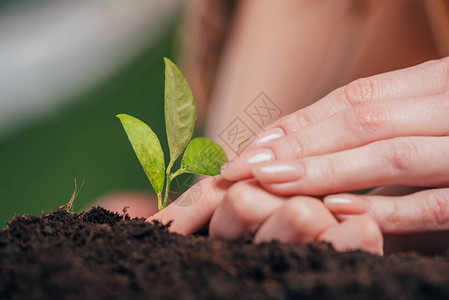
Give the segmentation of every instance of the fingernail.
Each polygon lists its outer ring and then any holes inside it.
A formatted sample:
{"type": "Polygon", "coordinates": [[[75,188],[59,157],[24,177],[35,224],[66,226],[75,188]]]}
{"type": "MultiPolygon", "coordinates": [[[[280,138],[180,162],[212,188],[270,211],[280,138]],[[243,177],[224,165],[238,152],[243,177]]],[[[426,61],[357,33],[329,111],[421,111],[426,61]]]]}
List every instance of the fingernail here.
{"type": "Polygon", "coordinates": [[[252,176],[251,165],[259,163],[269,161],[275,159],[274,153],[269,149],[255,149],[244,153],[238,157],[234,160],[224,165],[221,169],[221,173],[223,177],[229,180],[238,180],[246,178],[252,176]]]}
{"type": "Polygon", "coordinates": [[[344,197],[328,197],[323,200],[325,204],[333,213],[342,214],[349,214],[347,215],[356,214],[365,214],[368,210],[368,202],[360,198],[344,197]]]}
{"type": "Polygon", "coordinates": [[[238,153],[240,153],[246,150],[250,149],[254,147],[260,146],[272,141],[285,135],[284,131],[280,128],[271,128],[260,133],[256,135],[258,136],[248,138],[248,139],[241,143],[238,148],[238,153]]]}
{"type": "Polygon", "coordinates": [[[305,169],[303,164],[295,161],[284,161],[286,162],[278,161],[274,161],[261,164],[253,167],[252,170],[255,178],[260,181],[266,183],[273,183],[293,181],[299,179],[305,175],[305,169]]]}

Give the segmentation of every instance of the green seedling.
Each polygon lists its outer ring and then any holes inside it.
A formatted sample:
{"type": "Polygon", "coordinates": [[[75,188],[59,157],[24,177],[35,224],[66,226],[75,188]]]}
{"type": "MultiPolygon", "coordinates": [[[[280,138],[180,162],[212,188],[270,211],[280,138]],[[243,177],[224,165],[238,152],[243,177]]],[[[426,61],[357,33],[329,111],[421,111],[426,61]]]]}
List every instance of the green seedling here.
{"type": "Polygon", "coordinates": [[[195,102],[188,83],[180,71],[173,62],[164,57],[165,65],[165,92],[164,99],[166,131],[170,156],[170,160],[166,168],[164,155],[158,138],[148,125],[134,117],[124,114],[116,115],[121,121],[135,153],[158,197],[158,207],[160,211],[167,206],[170,185],[176,176],[186,173],[213,176],[219,174],[221,166],[228,160],[225,153],[219,145],[208,138],[202,137],[192,139],[196,118],[195,102]],[[172,168],[175,162],[184,151],[180,168],[172,174],[172,168]],[[162,197],[165,182],[165,197],[162,197]]]}

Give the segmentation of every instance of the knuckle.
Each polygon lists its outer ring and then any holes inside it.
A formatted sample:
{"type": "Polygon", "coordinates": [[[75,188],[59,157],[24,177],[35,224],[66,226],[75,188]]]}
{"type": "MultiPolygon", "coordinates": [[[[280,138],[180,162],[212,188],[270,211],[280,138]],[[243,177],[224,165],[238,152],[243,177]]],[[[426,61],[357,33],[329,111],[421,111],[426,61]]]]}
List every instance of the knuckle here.
{"type": "Polygon", "coordinates": [[[313,223],[313,211],[307,201],[304,201],[304,199],[292,198],[285,202],[285,203],[282,207],[281,213],[286,224],[295,232],[300,233],[306,230],[308,224],[313,223]]]}
{"type": "Polygon", "coordinates": [[[305,112],[307,111],[307,107],[306,109],[301,110],[291,116],[290,120],[292,121],[290,122],[294,122],[294,125],[297,131],[298,128],[303,128],[309,126],[314,123],[314,117],[310,115],[310,112],[305,112]]]}
{"type": "Polygon", "coordinates": [[[380,105],[376,104],[369,104],[367,105],[361,105],[354,107],[346,113],[346,122],[349,129],[359,135],[361,134],[363,135],[372,134],[385,127],[388,120],[386,108],[380,105]]]}
{"type": "Polygon", "coordinates": [[[303,156],[305,143],[303,141],[303,135],[299,134],[291,134],[288,139],[288,143],[287,148],[290,155],[289,157],[296,158],[304,157],[303,156]]]}
{"type": "Polygon", "coordinates": [[[228,208],[228,210],[232,213],[233,217],[237,219],[242,224],[247,224],[251,223],[251,212],[255,203],[254,202],[254,198],[251,192],[247,185],[243,182],[238,182],[229,188],[225,198],[224,197],[225,204],[228,208]]]}
{"type": "Polygon", "coordinates": [[[281,128],[286,132],[293,132],[298,129],[298,125],[301,126],[302,122],[305,122],[305,120],[303,121],[301,117],[300,117],[295,114],[291,114],[282,118],[278,121],[281,128]]]}
{"type": "Polygon", "coordinates": [[[362,103],[371,101],[373,97],[374,90],[374,86],[372,80],[368,78],[361,78],[350,83],[343,88],[343,94],[345,99],[351,106],[355,106],[362,103]]]}
{"type": "Polygon", "coordinates": [[[436,224],[441,226],[447,224],[449,221],[449,198],[447,193],[437,192],[432,192],[427,194],[424,198],[424,206],[425,216],[429,217],[428,221],[436,224]]]}
{"type": "Polygon", "coordinates": [[[386,143],[386,148],[384,153],[388,165],[392,168],[393,172],[404,172],[408,170],[411,166],[414,159],[418,156],[419,152],[417,147],[414,142],[408,141],[402,138],[397,138],[386,143]]]}
{"type": "Polygon", "coordinates": [[[313,115],[312,117],[310,112],[306,112],[307,109],[303,109],[296,112],[281,118],[278,122],[279,126],[287,133],[291,133],[297,131],[302,128],[309,126],[314,123],[313,120],[315,119],[313,115]]]}
{"type": "Polygon", "coordinates": [[[293,133],[280,139],[267,145],[266,147],[271,149],[274,153],[277,159],[295,159],[303,157],[304,148],[303,147],[304,143],[298,133],[293,133]]]}
{"type": "Polygon", "coordinates": [[[326,158],[321,159],[320,168],[321,178],[322,178],[326,180],[334,180],[338,178],[339,178],[338,169],[336,165],[333,160],[326,158]]]}
{"type": "Polygon", "coordinates": [[[392,205],[389,211],[388,210],[385,216],[385,218],[386,222],[384,230],[386,232],[393,232],[394,230],[400,222],[400,217],[399,206],[397,202],[398,201],[392,201],[392,205]]]}

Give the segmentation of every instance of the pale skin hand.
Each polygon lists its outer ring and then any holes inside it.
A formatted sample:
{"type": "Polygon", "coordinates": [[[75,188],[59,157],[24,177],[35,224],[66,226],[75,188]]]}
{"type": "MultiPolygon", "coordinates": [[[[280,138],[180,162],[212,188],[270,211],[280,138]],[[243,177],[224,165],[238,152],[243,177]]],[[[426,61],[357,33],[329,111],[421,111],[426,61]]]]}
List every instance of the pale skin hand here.
{"type": "Polygon", "coordinates": [[[323,195],[379,186],[402,185],[434,188],[398,197],[386,196],[338,194],[326,196],[323,203],[341,220],[350,215],[370,214],[385,233],[404,233],[449,230],[449,160],[448,156],[449,140],[449,58],[436,61],[432,61],[410,68],[359,80],[335,91],[316,103],[284,118],[269,127],[261,136],[282,130],[281,136],[264,144],[258,144],[222,169],[222,175],[229,180],[241,180],[253,177],[266,189],[274,194],[283,195],[305,194],[310,195],[323,195]],[[264,159],[270,162],[260,162],[264,159]]]}
{"type": "MultiPolygon", "coordinates": [[[[360,243],[357,247],[367,249],[371,247],[371,253],[382,243],[381,235],[371,234],[359,235],[349,230],[358,230],[361,226],[349,226],[347,222],[361,222],[359,218],[347,218],[356,215],[369,215],[375,219],[384,232],[399,233],[442,230],[447,228],[447,210],[440,198],[446,189],[428,190],[394,199],[379,196],[333,195],[326,197],[324,203],[344,223],[338,223],[319,200],[308,197],[286,197],[292,194],[313,194],[318,195],[379,185],[410,184],[425,186],[433,183],[443,185],[444,171],[441,167],[445,140],[443,125],[447,111],[444,98],[447,89],[448,63],[448,59],[431,62],[411,68],[360,80],[337,90],[316,103],[277,122],[260,135],[264,143],[250,145],[249,150],[223,170],[223,176],[233,180],[242,180],[253,177],[271,193],[266,192],[254,182],[241,182],[234,185],[222,179],[203,182],[202,187],[210,187],[210,193],[206,190],[203,197],[191,207],[181,208],[173,205],[151,218],[165,222],[174,219],[173,230],[185,234],[192,232],[210,223],[211,235],[228,240],[234,240],[254,234],[256,242],[272,239],[278,239],[288,242],[303,242],[322,239],[331,240],[335,245],[353,236],[352,243],[360,243]],[[265,163],[248,164],[248,156],[268,150],[283,161],[265,163]],[[398,143],[412,143],[423,150],[412,153],[426,156],[407,156],[405,162],[400,155],[404,153],[389,145],[398,143]],[[348,231],[336,234],[334,240],[324,233],[334,231],[344,225],[348,231]],[[306,166],[305,175],[298,180],[297,165],[306,166]],[[267,142],[265,136],[275,136],[268,130],[285,136],[267,142]],[[301,137],[311,137],[302,144],[301,137]],[[300,152],[295,151],[299,144],[303,145],[300,152]],[[293,178],[293,183],[282,183],[293,178]],[[304,232],[300,228],[311,228],[304,232]],[[328,166],[340,166],[333,169],[328,166]],[[369,236],[368,241],[362,239],[369,236]]],[[[368,231],[374,232],[372,222],[368,231]]],[[[369,223],[372,219],[361,219],[369,223]]]]}
{"type": "Polygon", "coordinates": [[[298,196],[289,198],[272,195],[264,190],[254,181],[245,181],[234,184],[218,177],[208,178],[197,184],[201,189],[201,196],[189,205],[182,204],[198,186],[191,189],[162,211],[147,219],[148,223],[155,220],[165,223],[173,220],[170,230],[181,234],[191,234],[210,223],[210,236],[233,242],[253,235],[256,243],[273,240],[274,239],[286,242],[305,243],[315,241],[326,241],[332,243],[335,248],[340,251],[355,249],[361,249],[379,255],[383,254],[383,241],[381,232],[376,222],[370,216],[360,216],[348,219],[339,223],[319,199],[303,196],[298,196]]]}

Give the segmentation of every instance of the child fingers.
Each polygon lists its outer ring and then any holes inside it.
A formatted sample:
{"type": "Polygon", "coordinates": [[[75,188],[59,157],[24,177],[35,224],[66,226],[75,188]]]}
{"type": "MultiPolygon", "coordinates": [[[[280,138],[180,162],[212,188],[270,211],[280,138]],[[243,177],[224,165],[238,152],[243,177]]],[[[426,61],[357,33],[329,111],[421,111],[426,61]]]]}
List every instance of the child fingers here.
{"type": "Polygon", "coordinates": [[[279,207],[283,204],[284,198],[270,194],[261,188],[255,181],[237,182],[232,186],[225,195],[223,200],[217,208],[210,222],[209,232],[212,237],[218,238],[223,240],[232,241],[238,240],[253,235],[263,222],[279,207]]]}
{"type": "Polygon", "coordinates": [[[314,198],[302,196],[296,196],[287,200],[264,222],[255,235],[255,243],[273,240],[278,240],[283,242],[298,243],[304,243],[316,241],[322,232],[323,232],[329,227],[337,224],[336,220],[320,200],[314,198]]]}
{"type": "Polygon", "coordinates": [[[232,183],[223,179],[219,176],[214,176],[203,180],[197,183],[167,207],[147,219],[146,222],[158,221],[164,224],[172,221],[169,230],[184,235],[195,232],[202,228],[208,224],[212,215],[216,208],[222,200],[225,193],[232,183]]]}
{"type": "Polygon", "coordinates": [[[336,250],[339,251],[362,250],[377,255],[383,255],[383,238],[381,230],[375,221],[370,216],[357,216],[352,218],[345,220],[337,225],[329,227],[320,235],[319,240],[325,241],[331,243],[336,250]]]}

